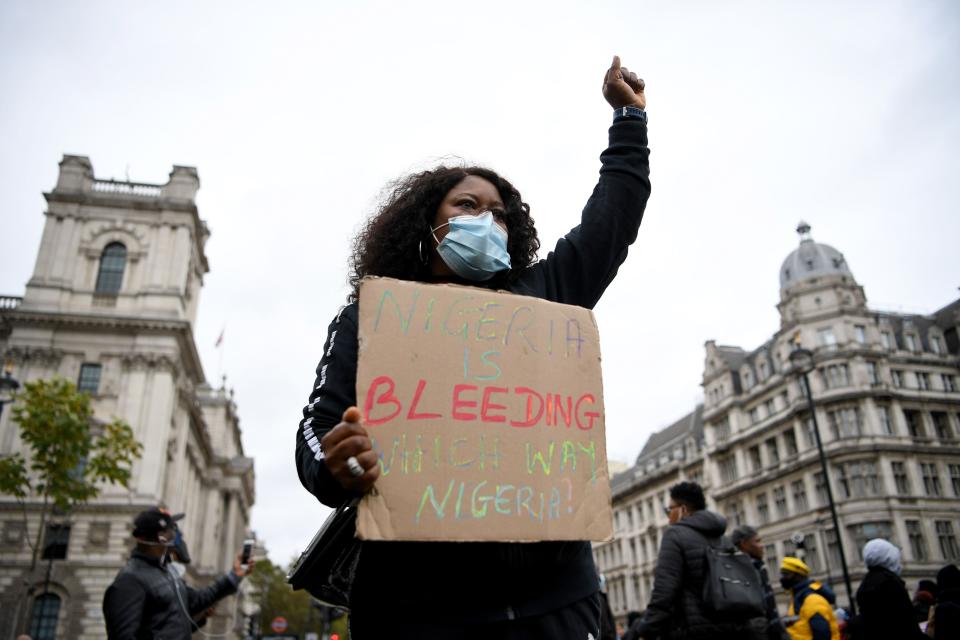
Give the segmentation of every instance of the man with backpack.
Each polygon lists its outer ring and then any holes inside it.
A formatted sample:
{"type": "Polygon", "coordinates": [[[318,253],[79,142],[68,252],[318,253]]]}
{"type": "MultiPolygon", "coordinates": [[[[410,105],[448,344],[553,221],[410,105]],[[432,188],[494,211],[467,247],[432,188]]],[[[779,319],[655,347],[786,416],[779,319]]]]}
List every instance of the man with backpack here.
{"type": "Polygon", "coordinates": [[[764,594],[764,601],[767,619],[767,640],[788,640],[789,637],[785,629],[777,607],[774,594],[764,562],[764,549],[761,538],[756,529],[748,525],[742,525],[734,530],[731,535],[731,541],[739,550],[751,558],[754,566],[760,576],[764,594]]]}
{"type": "Polygon", "coordinates": [[[782,561],[780,575],[781,586],[789,592],[790,597],[787,621],[787,628],[792,640],[840,640],[840,634],[833,607],[836,600],[834,593],[828,586],[809,578],[810,568],[799,558],[787,556],[782,561]]]}
{"type": "Polygon", "coordinates": [[[759,579],[749,559],[735,550],[723,536],[727,523],[721,515],[707,510],[702,488],[697,483],[681,482],[670,489],[670,503],[665,508],[670,524],[663,535],[657,561],[651,598],[643,618],[633,625],[625,638],[643,638],[647,640],[675,637],[688,639],[707,638],[719,640],[759,639],[764,637],[765,623],[762,590],[759,579]],[[735,578],[716,576],[717,566],[723,565],[741,573],[735,578]],[[730,603],[743,605],[736,613],[725,609],[730,603]],[[732,588],[727,597],[720,595],[725,585],[732,588]],[[716,563],[716,557],[723,557],[726,562],[716,563]],[[753,590],[745,595],[741,589],[753,590]]]}

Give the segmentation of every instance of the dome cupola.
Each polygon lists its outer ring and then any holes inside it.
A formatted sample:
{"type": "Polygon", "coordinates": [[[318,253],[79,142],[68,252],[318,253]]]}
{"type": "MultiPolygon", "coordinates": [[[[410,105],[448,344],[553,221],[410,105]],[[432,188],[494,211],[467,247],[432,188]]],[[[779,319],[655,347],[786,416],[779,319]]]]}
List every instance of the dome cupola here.
{"type": "Polygon", "coordinates": [[[798,225],[797,232],[800,236],[800,246],[790,253],[784,261],[780,269],[780,289],[785,289],[801,281],[820,276],[835,274],[843,274],[853,276],[842,253],[831,246],[815,242],[810,234],[811,226],[802,220],[798,225]]]}

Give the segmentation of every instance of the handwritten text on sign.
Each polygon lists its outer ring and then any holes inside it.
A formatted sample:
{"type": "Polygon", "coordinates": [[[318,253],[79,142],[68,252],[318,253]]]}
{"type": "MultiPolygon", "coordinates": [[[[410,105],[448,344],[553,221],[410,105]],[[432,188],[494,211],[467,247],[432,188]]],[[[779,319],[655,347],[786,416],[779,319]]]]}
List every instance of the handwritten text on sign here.
{"type": "Polygon", "coordinates": [[[586,309],[482,289],[373,278],[361,284],[357,398],[382,469],[374,491],[362,500],[358,513],[358,532],[361,538],[389,540],[492,540],[605,539],[611,534],[610,494],[605,449],[599,338],[592,313],[586,309]]]}

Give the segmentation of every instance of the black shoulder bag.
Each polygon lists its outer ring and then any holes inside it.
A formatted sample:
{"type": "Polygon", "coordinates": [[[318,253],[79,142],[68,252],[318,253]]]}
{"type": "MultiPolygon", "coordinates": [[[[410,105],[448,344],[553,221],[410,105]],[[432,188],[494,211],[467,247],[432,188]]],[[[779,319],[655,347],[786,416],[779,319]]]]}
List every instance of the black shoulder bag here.
{"type": "Polygon", "coordinates": [[[343,504],[329,516],[288,575],[287,580],[294,590],[304,589],[319,601],[349,611],[350,594],[362,543],[356,537],[356,511],[359,498],[355,498],[343,504]]]}
{"type": "Polygon", "coordinates": [[[702,598],[706,613],[714,620],[732,622],[746,622],[755,618],[765,618],[766,612],[764,601],[764,594],[761,578],[749,556],[740,552],[725,538],[721,538],[719,546],[708,544],[705,549],[704,566],[705,571],[702,598]]]}

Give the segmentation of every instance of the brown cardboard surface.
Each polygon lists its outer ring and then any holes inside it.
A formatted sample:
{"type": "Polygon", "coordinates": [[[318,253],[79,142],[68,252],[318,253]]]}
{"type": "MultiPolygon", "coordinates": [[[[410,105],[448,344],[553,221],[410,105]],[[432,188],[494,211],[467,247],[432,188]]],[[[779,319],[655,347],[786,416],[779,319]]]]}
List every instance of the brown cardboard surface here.
{"type": "Polygon", "coordinates": [[[492,290],[452,285],[435,285],[381,278],[367,278],[360,287],[357,398],[365,426],[380,457],[381,476],[358,508],[358,536],[370,540],[604,540],[612,536],[612,513],[606,454],[599,335],[591,310],[492,290]]]}

